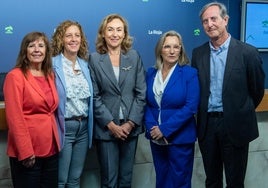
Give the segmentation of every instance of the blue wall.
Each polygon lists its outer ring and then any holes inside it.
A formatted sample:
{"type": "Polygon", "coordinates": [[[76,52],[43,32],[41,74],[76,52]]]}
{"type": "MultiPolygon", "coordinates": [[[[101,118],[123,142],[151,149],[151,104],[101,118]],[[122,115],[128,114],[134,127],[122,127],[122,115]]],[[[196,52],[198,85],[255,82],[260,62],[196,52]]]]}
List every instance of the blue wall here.
{"type": "MultiPolygon", "coordinates": [[[[202,6],[212,0],[117,0],[59,0],[55,1],[51,0],[29,0],[25,1],[11,0],[1,1],[0,24],[0,72],[7,72],[14,67],[20,43],[24,35],[31,31],[37,30],[45,32],[50,38],[56,26],[65,19],[71,19],[80,22],[84,29],[90,45],[90,52],[95,51],[95,39],[98,27],[103,17],[111,13],[119,13],[129,21],[130,33],[134,38],[134,48],[138,50],[141,55],[146,68],[153,65],[155,61],[154,54],[154,48],[160,34],[168,30],[173,29],[182,34],[187,53],[190,58],[192,49],[197,46],[208,40],[203,30],[199,19],[198,14],[202,6]],[[195,33],[196,29],[200,32],[195,33]],[[12,30],[8,30],[11,26],[12,30]]],[[[228,29],[232,36],[238,39],[240,38],[240,30],[241,0],[218,0],[224,3],[228,8],[230,17],[228,29]]],[[[266,73],[268,76],[268,53],[262,52],[262,56],[266,73]]],[[[268,88],[268,78],[266,78],[266,88],[268,88]]]]}
{"type": "MultiPolygon", "coordinates": [[[[101,21],[107,14],[118,13],[125,17],[128,21],[130,30],[130,34],[134,37],[134,48],[138,50],[141,55],[146,68],[153,65],[155,61],[154,54],[154,47],[160,35],[168,30],[177,30],[183,36],[184,42],[188,56],[191,56],[192,49],[206,41],[207,37],[203,31],[201,23],[198,16],[201,7],[211,0],[118,0],[56,0],[58,1],[50,0],[29,0],[25,1],[13,0],[6,0],[1,2],[0,21],[0,72],[8,71],[14,66],[19,48],[20,42],[25,34],[32,31],[37,30],[45,32],[50,38],[56,26],[64,20],[69,19],[78,21],[83,27],[88,39],[90,46],[90,52],[95,51],[95,41],[97,30],[101,21]]],[[[228,4],[229,0],[221,0],[221,2],[228,4]]]]}

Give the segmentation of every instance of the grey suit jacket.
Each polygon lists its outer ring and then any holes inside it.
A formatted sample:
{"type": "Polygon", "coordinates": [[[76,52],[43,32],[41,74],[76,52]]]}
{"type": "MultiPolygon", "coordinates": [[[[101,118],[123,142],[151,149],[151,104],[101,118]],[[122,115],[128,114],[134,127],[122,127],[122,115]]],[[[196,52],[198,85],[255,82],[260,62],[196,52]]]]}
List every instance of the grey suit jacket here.
{"type": "Polygon", "coordinates": [[[141,59],[138,53],[134,50],[131,50],[125,54],[121,54],[120,59],[120,67],[119,82],[117,82],[110,59],[108,54],[91,53],[89,61],[94,91],[94,117],[95,121],[94,134],[94,139],[111,140],[115,139],[107,128],[107,124],[112,121],[119,125],[119,110],[121,106],[125,120],[130,120],[135,123],[135,127],[129,136],[136,136],[143,132],[143,124],[142,126],[144,110],[146,90],[145,73],[141,59]]]}
{"type": "MultiPolygon", "coordinates": [[[[231,38],[227,56],[223,85],[222,97],[224,116],[223,114],[224,119],[223,119],[227,134],[233,143],[234,144],[239,146],[249,142],[258,137],[258,130],[255,109],[261,101],[264,94],[264,85],[265,75],[262,66],[262,61],[259,54],[255,48],[233,38],[231,38]]],[[[206,132],[208,103],[210,92],[210,48],[208,42],[203,45],[193,50],[192,59],[192,66],[198,69],[201,95],[200,104],[197,118],[198,124],[198,138],[200,142],[206,136],[206,132]]]]}

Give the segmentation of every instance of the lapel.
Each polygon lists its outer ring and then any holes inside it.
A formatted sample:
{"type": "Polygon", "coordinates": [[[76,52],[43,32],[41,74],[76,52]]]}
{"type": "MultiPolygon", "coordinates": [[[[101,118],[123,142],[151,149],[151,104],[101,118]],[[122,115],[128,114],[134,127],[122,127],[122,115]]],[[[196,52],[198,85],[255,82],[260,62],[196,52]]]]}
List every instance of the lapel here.
{"type": "Polygon", "coordinates": [[[54,80],[55,79],[53,79],[50,77],[48,77],[48,81],[52,91],[52,95],[53,95],[55,101],[51,108],[52,110],[53,108],[53,110],[57,108],[58,104],[58,99],[59,101],[58,96],[58,95],[54,80]]]}
{"type": "Polygon", "coordinates": [[[77,60],[78,63],[81,69],[81,71],[88,83],[89,82],[90,84],[90,79],[91,81],[90,76],[88,73],[89,70],[87,65],[85,61],[82,59],[78,57],[77,60]]]}
{"type": "Polygon", "coordinates": [[[62,56],[61,54],[53,58],[53,65],[55,72],[59,78],[60,81],[64,87],[65,89],[66,87],[66,85],[63,71],[62,56]]]}
{"type": "Polygon", "coordinates": [[[120,69],[119,82],[119,86],[121,89],[124,85],[124,82],[126,77],[129,73],[132,68],[133,70],[133,65],[132,67],[130,60],[129,62],[129,58],[128,54],[122,54],[121,52],[120,59],[120,69]]]}
{"type": "MultiPolygon", "coordinates": [[[[48,105],[46,96],[44,92],[36,81],[34,77],[30,72],[29,70],[27,73],[28,84],[29,83],[33,89],[34,90],[45,100],[46,104],[46,106],[50,107],[48,106],[50,105],[48,105]]],[[[51,88],[54,83],[51,81],[49,81],[50,87],[51,85],[51,88]]],[[[55,96],[55,94],[53,91],[53,96],[55,96]]]]}
{"type": "Polygon", "coordinates": [[[168,82],[164,91],[164,93],[168,90],[172,88],[172,86],[177,82],[175,81],[182,80],[179,78],[182,78],[182,74],[183,68],[178,64],[177,64],[171,76],[170,77],[169,81],[168,82]]]}
{"type": "Polygon", "coordinates": [[[232,71],[231,71],[235,61],[234,60],[236,52],[235,49],[236,49],[235,45],[235,39],[234,41],[231,37],[231,39],[228,50],[226,61],[224,76],[223,83],[223,90],[224,92],[227,87],[228,81],[230,77],[232,71]]]}
{"type": "Polygon", "coordinates": [[[119,93],[124,85],[125,79],[133,67],[131,64],[130,60],[129,62],[129,56],[126,54],[122,54],[121,52],[120,56],[119,75],[119,82],[117,82],[113,69],[111,61],[108,54],[102,54],[100,58],[100,66],[104,73],[111,82],[115,89],[116,89],[119,93]]]}
{"type": "Polygon", "coordinates": [[[101,68],[103,72],[106,76],[106,77],[111,81],[112,87],[113,85],[116,90],[116,91],[120,92],[120,89],[115,76],[111,61],[110,60],[108,53],[104,54],[103,53],[100,57],[100,63],[99,61],[100,68],[101,68]]]}
{"type": "Polygon", "coordinates": [[[200,70],[204,71],[203,73],[199,73],[199,75],[203,75],[204,76],[199,78],[202,79],[204,79],[205,83],[205,87],[207,92],[209,92],[210,88],[210,50],[209,43],[207,43],[201,52],[199,59],[200,58],[201,65],[200,70]]]}
{"type": "Polygon", "coordinates": [[[78,62],[82,72],[84,76],[89,84],[89,88],[91,93],[93,89],[92,88],[92,82],[89,72],[89,68],[87,63],[82,63],[86,61],[80,58],[78,58],[78,62]]]}
{"type": "Polygon", "coordinates": [[[148,84],[147,89],[148,87],[147,94],[147,98],[151,98],[150,100],[154,102],[154,106],[158,106],[158,105],[155,99],[153,90],[153,86],[156,75],[158,70],[155,68],[153,68],[152,71],[149,69],[149,74],[147,71],[147,86],[148,84]]]}

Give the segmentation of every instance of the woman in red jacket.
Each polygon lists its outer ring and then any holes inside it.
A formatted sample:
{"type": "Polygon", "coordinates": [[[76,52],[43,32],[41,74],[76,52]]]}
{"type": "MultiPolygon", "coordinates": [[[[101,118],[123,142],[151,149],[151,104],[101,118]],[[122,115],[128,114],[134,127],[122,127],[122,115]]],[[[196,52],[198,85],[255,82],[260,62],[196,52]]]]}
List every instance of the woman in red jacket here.
{"type": "Polygon", "coordinates": [[[10,158],[10,163],[12,179],[14,187],[28,188],[45,187],[57,187],[58,167],[58,153],[60,149],[59,132],[56,121],[55,112],[59,101],[56,89],[54,83],[54,75],[52,69],[52,63],[49,42],[44,33],[37,32],[33,32],[28,34],[23,38],[17,60],[16,66],[7,74],[4,85],[4,93],[6,112],[6,117],[8,125],[8,140],[7,153],[10,158]]]}

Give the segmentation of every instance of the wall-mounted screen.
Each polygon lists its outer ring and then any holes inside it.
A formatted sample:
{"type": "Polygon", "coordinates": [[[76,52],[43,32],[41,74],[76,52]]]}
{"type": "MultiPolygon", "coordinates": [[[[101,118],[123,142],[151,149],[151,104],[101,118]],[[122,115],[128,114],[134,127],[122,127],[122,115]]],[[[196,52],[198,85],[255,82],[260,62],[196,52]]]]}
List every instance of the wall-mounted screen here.
{"type": "Polygon", "coordinates": [[[268,51],[268,0],[242,0],[241,23],[241,40],[254,46],[260,51],[268,51]]]}
{"type": "MultiPolygon", "coordinates": [[[[143,60],[145,68],[153,66],[155,62],[154,53],[154,47],[161,34],[172,29],[177,31],[182,35],[188,56],[190,57],[192,49],[209,39],[203,31],[201,23],[198,14],[203,5],[204,5],[212,0],[74,0],[6,0],[1,2],[0,21],[0,72],[7,72],[14,67],[21,41],[25,34],[32,31],[44,31],[50,39],[54,30],[59,23],[67,19],[77,21],[82,25],[88,40],[91,52],[95,51],[95,42],[97,30],[102,19],[107,15],[113,13],[118,13],[125,17],[128,21],[130,31],[130,35],[134,37],[134,47],[140,54],[143,60]]],[[[229,0],[220,0],[228,7],[229,0]]]]}

